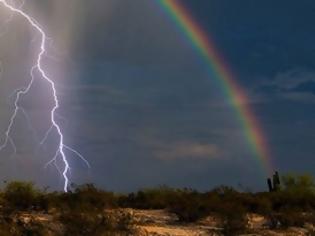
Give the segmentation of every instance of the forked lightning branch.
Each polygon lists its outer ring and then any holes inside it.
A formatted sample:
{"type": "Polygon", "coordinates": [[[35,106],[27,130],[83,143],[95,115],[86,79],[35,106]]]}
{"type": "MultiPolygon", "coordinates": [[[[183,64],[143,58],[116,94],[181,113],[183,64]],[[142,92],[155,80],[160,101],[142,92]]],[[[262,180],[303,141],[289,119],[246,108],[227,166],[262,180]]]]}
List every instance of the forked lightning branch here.
{"type": "Polygon", "coordinates": [[[16,150],[16,146],[11,136],[11,132],[16,120],[17,115],[19,112],[23,112],[23,108],[19,106],[21,98],[23,100],[23,96],[30,92],[30,90],[35,80],[34,73],[36,70],[39,74],[41,79],[45,80],[49,84],[54,102],[54,105],[50,112],[50,120],[51,126],[48,130],[41,144],[45,142],[50,133],[54,130],[57,132],[59,141],[56,150],[55,155],[50,162],[47,163],[47,165],[54,163],[62,175],[64,181],[63,188],[66,193],[68,191],[69,181],[69,175],[70,167],[69,162],[67,158],[66,152],[72,152],[84,161],[89,168],[90,166],[87,160],[78,152],[65,144],[63,132],[61,127],[57,121],[57,116],[56,112],[59,107],[59,102],[58,98],[55,84],[52,78],[49,77],[43,67],[42,63],[45,56],[47,52],[46,47],[47,42],[47,38],[46,34],[41,25],[36,22],[33,18],[20,8],[16,7],[10,2],[6,0],[0,0],[0,7],[4,7],[14,15],[20,17],[28,23],[33,29],[36,34],[40,35],[40,41],[38,46],[40,50],[35,60],[35,64],[30,69],[30,80],[26,86],[20,89],[17,89],[15,93],[14,106],[14,110],[8,124],[5,134],[4,142],[0,146],[0,151],[4,149],[8,145],[12,145],[13,149],[16,150]],[[58,158],[60,158],[63,164],[60,170],[57,163],[58,158]]]}

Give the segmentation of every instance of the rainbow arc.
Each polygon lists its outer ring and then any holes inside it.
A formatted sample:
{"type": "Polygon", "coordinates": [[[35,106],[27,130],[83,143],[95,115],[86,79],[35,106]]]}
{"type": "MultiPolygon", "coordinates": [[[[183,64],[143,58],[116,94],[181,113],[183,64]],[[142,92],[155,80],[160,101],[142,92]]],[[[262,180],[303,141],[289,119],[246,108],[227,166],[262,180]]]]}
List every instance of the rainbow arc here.
{"type": "Polygon", "coordinates": [[[236,116],[240,123],[244,131],[244,134],[254,155],[263,166],[268,175],[272,173],[274,168],[273,167],[269,148],[265,136],[257,118],[251,109],[249,99],[244,90],[237,82],[236,78],[231,72],[229,68],[217,50],[211,38],[193,17],[189,11],[180,0],[157,0],[158,5],[162,8],[182,32],[183,35],[188,38],[195,50],[201,55],[213,77],[217,80],[227,100],[231,105],[235,112],[236,116]]]}

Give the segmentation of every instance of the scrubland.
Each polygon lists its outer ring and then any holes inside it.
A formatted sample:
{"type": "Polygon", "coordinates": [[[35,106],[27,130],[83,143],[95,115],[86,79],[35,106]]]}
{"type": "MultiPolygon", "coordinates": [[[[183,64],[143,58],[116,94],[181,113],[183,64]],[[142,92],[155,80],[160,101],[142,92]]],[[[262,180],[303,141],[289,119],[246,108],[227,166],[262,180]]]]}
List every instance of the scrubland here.
{"type": "Polygon", "coordinates": [[[228,186],[220,186],[209,191],[201,192],[191,189],[176,189],[164,186],[150,189],[144,189],[134,193],[126,194],[119,194],[99,189],[91,184],[73,186],[68,193],[47,191],[36,188],[32,183],[24,182],[10,182],[0,191],[0,235],[6,236],[35,235],[69,235],[73,236],[88,235],[96,236],[109,235],[247,235],[315,235],[315,184],[313,178],[308,175],[287,175],[282,177],[280,188],[272,192],[260,192],[238,191],[228,186]]]}

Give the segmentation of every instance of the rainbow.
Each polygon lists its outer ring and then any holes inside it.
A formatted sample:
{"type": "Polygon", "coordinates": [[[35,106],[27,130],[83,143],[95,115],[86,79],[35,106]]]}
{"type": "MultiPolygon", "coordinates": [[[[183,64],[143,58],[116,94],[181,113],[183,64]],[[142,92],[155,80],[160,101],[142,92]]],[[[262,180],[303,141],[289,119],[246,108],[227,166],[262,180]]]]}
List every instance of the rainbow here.
{"type": "Polygon", "coordinates": [[[252,152],[261,164],[268,175],[272,173],[274,168],[272,164],[270,152],[267,144],[266,139],[257,119],[249,106],[249,100],[245,92],[237,83],[237,81],[228,68],[222,57],[217,51],[214,44],[211,39],[198,23],[193,18],[187,8],[182,4],[180,0],[157,0],[158,4],[174,22],[182,32],[191,42],[196,51],[200,54],[206,63],[209,70],[214,74],[220,85],[225,96],[233,108],[242,127],[250,148],[252,152]]]}

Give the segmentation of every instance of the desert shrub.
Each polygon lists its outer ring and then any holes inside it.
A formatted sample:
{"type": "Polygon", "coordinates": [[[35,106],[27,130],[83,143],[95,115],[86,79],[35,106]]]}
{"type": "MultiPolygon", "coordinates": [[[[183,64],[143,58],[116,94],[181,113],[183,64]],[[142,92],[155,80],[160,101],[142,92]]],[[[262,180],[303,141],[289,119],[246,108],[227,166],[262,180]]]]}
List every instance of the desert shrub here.
{"type": "Polygon", "coordinates": [[[13,227],[9,223],[3,222],[1,222],[0,227],[0,235],[6,236],[10,236],[14,235],[14,231],[15,231],[13,227]]]}
{"type": "Polygon", "coordinates": [[[27,236],[42,236],[46,235],[45,231],[44,230],[44,226],[40,224],[32,224],[28,225],[19,225],[18,228],[19,228],[18,230],[20,233],[20,235],[27,236]]]}
{"type": "Polygon", "coordinates": [[[270,199],[267,195],[259,193],[257,194],[247,193],[242,195],[242,199],[243,205],[246,209],[248,212],[260,214],[264,215],[269,214],[272,210],[272,203],[270,199]]]}
{"type": "Polygon", "coordinates": [[[128,194],[127,196],[120,196],[118,202],[118,203],[120,207],[127,207],[141,209],[162,209],[167,208],[170,204],[176,197],[178,195],[178,191],[174,189],[164,186],[162,186],[158,188],[144,189],[135,193],[128,194]]]}
{"type": "Polygon", "coordinates": [[[169,211],[176,214],[180,222],[194,222],[199,220],[209,215],[211,210],[211,203],[208,198],[207,200],[207,196],[206,194],[202,194],[195,191],[189,191],[185,190],[178,193],[177,195],[170,204],[169,209],[169,211]]]}
{"type": "Polygon", "coordinates": [[[68,235],[98,235],[99,231],[100,231],[104,230],[104,226],[107,230],[108,225],[104,224],[102,216],[100,216],[96,214],[87,212],[82,213],[82,212],[76,210],[74,211],[63,212],[61,216],[60,217],[60,221],[64,224],[65,228],[65,234],[68,235]]]}
{"type": "Polygon", "coordinates": [[[81,212],[76,210],[63,213],[60,217],[60,221],[64,224],[66,232],[64,233],[67,235],[78,235],[76,236],[93,235],[97,236],[100,235],[113,235],[120,234],[118,235],[126,234],[126,235],[132,231],[132,218],[130,214],[124,213],[119,212],[119,213],[114,212],[105,214],[101,211],[97,213],[92,211],[92,212],[87,211],[85,212],[81,212]]]}
{"type": "Polygon", "coordinates": [[[213,213],[219,214],[227,223],[227,227],[234,228],[241,227],[243,224],[243,217],[245,220],[245,213],[252,210],[263,211],[259,209],[267,207],[269,202],[263,202],[255,199],[254,195],[246,193],[240,193],[232,188],[224,186],[221,186],[210,192],[202,193],[194,191],[178,191],[179,194],[169,203],[171,203],[169,208],[171,212],[176,214],[181,222],[192,222],[197,221],[213,213]],[[239,222],[236,220],[241,219],[239,222]]]}
{"type": "Polygon", "coordinates": [[[276,212],[287,210],[295,210],[297,209],[301,211],[314,211],[315,209],[315,197],[314,193],[307,191],[306,191],[299,189],[292,189],[288,190],[284,190],[277,192],[270,193],[269,196],[268,196],[272,204],[272,210],[276,212]]]}
{"type": "Polygon", "coordinates": [[[312,216],[308,215],[305,213],[297,211],[289,210],[278,213],[272,213],[269,218],[270,220],[270,227],[273,228],[279,228],[298,227],[303,227],[305,223],[311,220],[312,216]]]}
{"type": "MultiPolygon", "coordinates": [[[[104,214],[104,209],[128,208],[143,209],[166,209],[176,214],[180,222],[194,222],[212,214],[222,217],[225,235],[233,235],[239,232],[246,231],[247,222],[245,217],[247,213],[257,213],[269,217],[272,227],[302,226],[306,222],[315,223],[315,184],[312,177],[308,175],[287,175],[282,178],[282,185],[279,191],[258,193],[240,192],[230,187],[221,186],[207,192],[200,192],[189,189],[174,189],[163,186],[158,188],[146,189],[126,195],[118,195],[98,189],[92,183],[74,187],[67,193],[54,192],[48,193],[36,189],[32,183],[14,182],[8,184],[0,194],[0,211],[11,213],[16,210],[46,210],[53,208],[61,215],[60,219],[66,226],[68,235],[104,235],[108,232],[126,232],[130,227],[132,220],[128,215],[113,218],[109,215],[104,214]]],[[[36,235],[36,230],[40,231],[39,227],[24,229],[17,225],[13,225],[18,231],[25,230],[23,235],[36,235]]],[[[0,235],[5,235],[9,221],[1,227],[0,219],[0,235]]]]}
{"type": "Polygon", "coordinates": [[[86,185],[81,185],[76,188],[74,193],[79,196],[79,198],[83,201],[87,202],[91,205],[95,205],[97,207],[105,207],[107,208],[116,206],[116,200],[114,195],[112,192],[108,192],[98,189],[92,184],[84,184],[86,185]]]}
{"type": "Polygon", "coordinates": [[[33,184],[34,183],[26,182],[12,182],[8,184],[7,184],[4,190],[3,198],[6,203],[5,207],[8,209],[9,208],[15,210],[26,210],[30,209],[39,208],[43,203],[44,199],[41,199],[41,195],[40,191],[35,188],[33,184]]]}
{"type": "Polygon", "coordinates": [[[222,185],[220,186],[219,186],[213,189],[212,192],[216,193],[222,197],[227,198],[234,197],[232,196],[238,195],[238,191],[237,191],[233,188],[228,186],[222,185]]]}
{"type": "Polygon", "coordinates": [[[109,232],[115,232],[123,229],[127,229],[128,221],[122,217],[120,218],[113,218],[111,214],[104,214],[104,210],[107,208],[116,208],[116,198],[114,194],[97,189],[93,184],[87,184],[76,187],[72,192],[59,194],[55,194],[52,198],[52,200],[61,213],[59,220],[65,225],[66,235],[104,235],[109,232]]]}
{"type": "Polygon", "coordinates": [[[116,199],[114,193],[107,192],[97,189],[94,185],[90,184],[85,184],[87,185],[82,185],[77,187],[73,192],[63,193],[55,193],[50,195],[49,199],[50,205],[59,209],[63,211],[78,210],[83,211],[81,212],[116,207],[116,199]]]}
{"type": "Polygon", "coordinates": [[[123,232],[131,232],[134,224],[134,220],[132,214],[129,212],[122,210],[123,211],[118,211],[118,215],[116,210],[116,221],[114,224],[114,228],[116,231],[123,232]]]}
{"type": "Polygon", "coordinates": [[[300,175],[293,174],[289,174],[282,177],[282,183],[280,191],[269,193],[262,194],[270,201],[272,205],[271,210],[276,212],[283,211],[293,210],[304,211],[315,211],[315,184],[312,176],[306,174],[300,175]]]}
{"type": "Polygon", "coordinates": [[[315,185],[314,180],[312,176],[307,174],[300,175],[292,174],[293,173],[285,175],[282,178],[282,185],[284,189],[284,190],[288,191],[301,192],[310,192],[314,193],[315,189],[315,185]]]}
{"type": "Polygon", "coordinates": [[[238,202],[224,202],[221,206],[219,213],[221,216],[223,220],[223,231],[224,235],[236,235],[241,232],[245,232],[247,228],[247,223],[246,214],[247,212],[245,208],[238,202]]]}
{"type": "Polygon", "coordinates": [[[2,221],[0,224],[0,235],[3,236],[42,236],[47,235],[44,229],[44,226],[40,224],[36,224],[36,223],[26,225],[21,223],[22,222],[15,222],[11,221],[5,222],[7,221],[2,221]]]}

